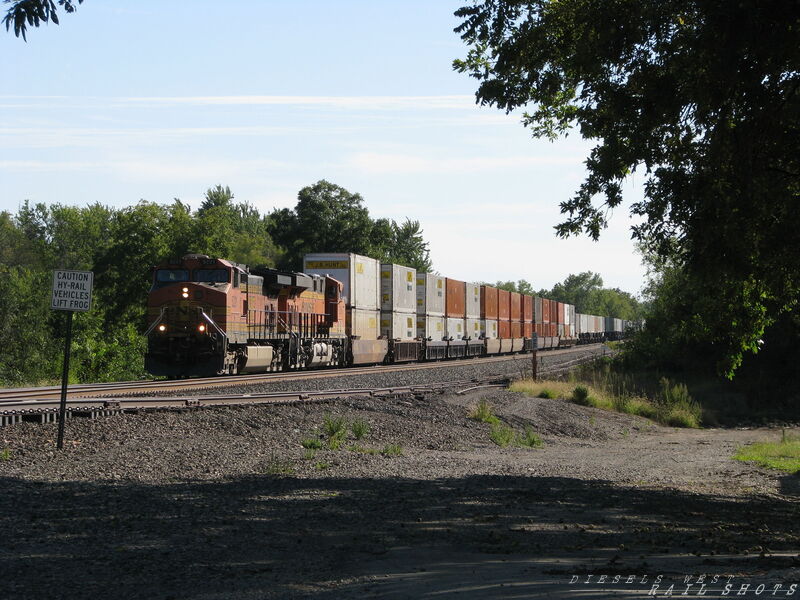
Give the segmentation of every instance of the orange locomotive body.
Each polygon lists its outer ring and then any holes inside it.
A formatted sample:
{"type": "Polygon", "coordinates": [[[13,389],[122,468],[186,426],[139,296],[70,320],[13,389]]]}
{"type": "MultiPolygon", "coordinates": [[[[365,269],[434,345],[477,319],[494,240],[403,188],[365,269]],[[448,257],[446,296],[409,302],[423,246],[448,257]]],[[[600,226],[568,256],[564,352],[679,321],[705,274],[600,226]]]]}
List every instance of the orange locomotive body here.
{"type": "Polygon", "coordinates": [[[181,376],[274,371],[326,365],[342,365],[346,363],[348,346],[345,334],[345,312],[341,283],[332,278],[266,269],[250,269],[244,265],[202,255],[188,255],[179,260],[171,260],[154,268],[153,282],[148,299],[148,351],[146,357],[146,370],[156,375],[181,376]]]}

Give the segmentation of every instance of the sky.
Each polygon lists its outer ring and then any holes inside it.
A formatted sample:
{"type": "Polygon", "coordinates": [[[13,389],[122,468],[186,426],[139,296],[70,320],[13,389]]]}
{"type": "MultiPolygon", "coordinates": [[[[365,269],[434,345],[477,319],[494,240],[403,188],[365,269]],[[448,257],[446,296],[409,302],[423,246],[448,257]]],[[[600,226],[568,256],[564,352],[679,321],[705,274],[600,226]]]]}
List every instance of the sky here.
{"type": "Polygon", "coordinates": [[[140,200],[169,204],[176,197],[197,209],[206,190],[218,184],[231,187],[237,201],[248,201],[263,213],[296,204],[299,189],[324,179],[361,195],[373,218],[420,220],[436,272],[469,281],[528,280],[536,289],[549,288],[570,274],[590,270],[601,274],[605,285],[637,293],[643,285],[644,268],[630,238],[629,204],[641,198],[643,180],[630,179],[624,186],[625,206],[616,209],[598,243],[583,237],[559,240],[552,227],[563,220],[558,204],[572,196],[585,176],[584,160],[593,145],[575,133],[554,143],[533,139],[520,122],[521,115],[475,104],[477,81],[452,70],[453,59],[465,57],[467,48],[453,29],[460,23],[453,13],[463,2],[451,0],[228,0],[224,2],[200,0],[86,0],[73,15],[60,14],[60,24],[29,29],[27,42],[0,30],[0,211],[16,212],[23,201],[84,205],[96,202],[115,207],[131,206],[140,200]]]}

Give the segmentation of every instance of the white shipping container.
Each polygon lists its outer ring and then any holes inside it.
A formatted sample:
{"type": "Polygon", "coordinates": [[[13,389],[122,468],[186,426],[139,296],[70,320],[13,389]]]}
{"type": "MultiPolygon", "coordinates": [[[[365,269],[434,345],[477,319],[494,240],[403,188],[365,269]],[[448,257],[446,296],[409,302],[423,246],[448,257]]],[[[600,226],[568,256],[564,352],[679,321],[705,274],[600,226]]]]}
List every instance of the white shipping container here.
{"type": "Polygon", "coordinates": [[[498,320],[481,320],[481,331],[484,338],[489,339],[498,339],[498,320]]]}
{"type": "Polygon", "coordinates": [[[380,263],[375,259],[351,253],[313,253],[304,255],[304,272],[310,274],[329,275],[343,283],[343,295],[346,305],[353,308],[373,310],[380,309],[380,263]]]}
{"type": "Polygon", "coordinates": [[[418,314],[422,315],[437,316],[443,316],[445,313],[445,306],[446,292],[445,277],[427,273],[417,273],[417,286],[416,290],[417,296],[416,309],[418,314]]]}
{"type": "Polygon", "coordinates": [[[465,308],[466,312],[465,314],[467,319],[478,319],[480,316],[480,284],[470,283],[466,283],[466,303],[465,308]]]}
{"type": "Polygon", "coordinates": [[[429,338],[433,341],[442,341],[445,336],[445,318],[442,316],[417,315],[417,336],[425,339],[429,338]]]}
{"type": "Polygon", "coordinates": [[[417,324],[416,322],[417,316],[415,312],[392,312],[382,311],[380,321],[380,336],[390,339],[410,340],[416,337],[417,324]]]}
{"type": "Polygon", "coordinates": [[[571,324],[572,322],[570,318],[571,314],[571,305],[565,304],[564,309],[564,324],[567,325],[571,324]]]}
{"type": "Polygon", "coordinates": [[[454,340],[462,340],[465,334],[465,319],[455,318],[446,318],[445,323],[445,336],[454,340]]]}
{"type": "Polygon", "coordinates": [[[481,335],[481,320],[476,318],[467,318],[465,328],[465,337],[468,337],[476,341],[481,335]]]}
{"type": "Polygon", "coordinates": [[[346,331],[348,335],[355,336],[359,339],[366,340],[376,340],[379,335],[380,310],[372,310],[352,308],[346,310],[346,331]]]}
{"type": "Polygon", "coordinates": [[[380,270],[381,306],[382,311],[416,312],[416,269],[400,265],[383,263],[380,270]]]}

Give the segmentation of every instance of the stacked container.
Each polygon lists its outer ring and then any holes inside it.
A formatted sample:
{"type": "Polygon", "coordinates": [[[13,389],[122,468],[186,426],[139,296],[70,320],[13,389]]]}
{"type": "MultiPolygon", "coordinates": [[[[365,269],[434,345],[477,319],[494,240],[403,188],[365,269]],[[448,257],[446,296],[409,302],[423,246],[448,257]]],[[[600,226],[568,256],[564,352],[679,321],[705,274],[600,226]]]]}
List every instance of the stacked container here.
{"type": "Polygon", "coordinates": [[[498,327],[498,289],[488,285],[480,286],[480,315],[482,332],[484,337],[488,339],[497,339],[499,334],[498,327]]]}
{"type": "Polygon", "coordinates": [[[510,292],[498,288],[498,336],[502,339],[511,339],[510,302],[510,292]]]}
{"type": "Polygon", "coordinates": [[[416,320],[417,312],[416,270],[399,264],[381,264],[381,313],[380,332],[382,336],[388,339],[403,340],[415,339],[417,326],[416,320]]]}
{"type": "Polygon", "coordinates": [[[304,272],[308,274],[329,275],[344,284],[342,293],[346,306],[346,330],[348,335],[365,340],[374,340],[378,338],[379,332],[380,304],[380,263],[375,259],[351,253],[312,253],[304,256],[304,272]]]}
{"type": "Polygon", "coordinates": [[[434,341],[442,341],[445,336],[445,300],[446,292],[445,277],[431,274],[417,273],[417,301],[416,305],[417,313],[417,337],[425,339],[429,338],[434,341]]]}
{"type": "Polygon", "coordinates": [[[481,326],[480,321],[481,305],[480,284],[467,283],[465,293],[465,318],[465,337],[476,340],[481,337],[481,326]]]}
{"type": "Polygon", "coordinates": [[[511,338],[523,338],[522,329],[522,294],[515,292],[510,292],[510,309],[511,331],[511,338]]]}
{"type": "Polygon", "coordinates": [[[534,307],[534,300],[533,296],[527,295],[523,295],[523,309],[522,313],[523,335],[526,338],[531,338],[533,333],[534,307]]]}
{"type": "Polygon", "coordinates": [[[445,333],[446,337],[456,340],[464,339],[465,335],[466,297],[466,284],[462,281],[446,278],[445,309],[445,333]]]}

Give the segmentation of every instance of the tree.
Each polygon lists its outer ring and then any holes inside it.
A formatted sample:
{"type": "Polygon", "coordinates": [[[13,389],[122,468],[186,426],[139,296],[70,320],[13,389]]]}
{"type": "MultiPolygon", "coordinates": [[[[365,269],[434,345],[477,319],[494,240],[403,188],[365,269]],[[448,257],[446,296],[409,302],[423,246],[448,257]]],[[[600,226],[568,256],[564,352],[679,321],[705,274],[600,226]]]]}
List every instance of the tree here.
{"type": "Polygon", "coordinates": [[[800,191],[800,5],[772,0],[709,1],[675,0],[479,0],[455,13],[464,20],[456,30],[471,47],[465,60],[456,60],[453,67],[479,80],[477,101],[508,111],[532,105],[522,118],[536,137],[555,139],[577,126],[583,138],[598,141],[586,161],[588,176],[573,198],[560,203],[566,220],[555,228],[560,237],[584,232],[596,240],[607,221],[608,211],[622,203],[622,181],[636,169],[645,170],[645,198],[631,209],[645,220],[632,231],[647,251],[669,259],[695,282],[704,283],[714,300],[689,309],[694,316],[701,308],[723,372],[731,376],[746,352],[755,350],[766,325],[796,304],[800,283],[800,213],[797,209],[800,191]]]}
{"type": "Polygon", "coordinates": [[[411,267],[420,272],[426,273],[432,271],[432,263],[428,243],[424,241],[419,221],[407,219],[400,225],[392,221],[391,226],[393,241],[389,254],[389,261],[411,267]]]}
{"type": "MultiPolygon", "coordinates": [[[[27,26],[39,27],[42,23],[52,22],[59,25],[58,12],[56,4],[53,0],[5,0],[12,3],[3,20],[8,31],[13,24],[15,35],[26,40],[27,26]]],[[[83,0],[57,0],[57,4],[63,8],[66,13],[72,13],[83,0]]]]}

